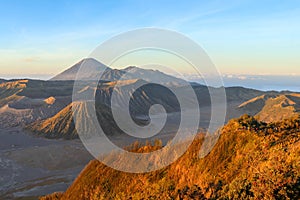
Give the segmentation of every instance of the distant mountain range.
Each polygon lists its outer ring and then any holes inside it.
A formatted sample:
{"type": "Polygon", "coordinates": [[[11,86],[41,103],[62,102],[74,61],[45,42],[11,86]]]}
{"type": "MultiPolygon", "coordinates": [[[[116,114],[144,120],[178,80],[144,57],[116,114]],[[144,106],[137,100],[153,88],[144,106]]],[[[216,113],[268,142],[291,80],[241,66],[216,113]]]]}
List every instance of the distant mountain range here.
{"type": "MultiPolygon", "coordinates": [[[[130,112],[137,123],[145,123],[148,119],[148,112],[151,105],[160,104],[170,113],[175,113],[181,110],[175,95],[164,87],[157,84],[149,84],[150,79],[159,82],[166,84],[171,87],[178,88],[184,90],[184,86],[188,82],[166,74],[156,70],[147,70],[132,66],[121,70],[110,68],[93,59],[85,59],[48,81],[34,80],[0,80],[0,127],[19,126],[26,127],[27,130],[49,138],[61,138],[70,139],[78,137],[75,129],[71,114],[72,102],[72,96],[74,80],[81,65],[84,64],[85,68],[77,78],[82,81],[90,80],[95,81],[99,73],[103,72],[101,80],[95,89],[92,83],[91,86],[84,86],[80,92],[87,92],[96,91],[96,103],[98,110],[98,118],[105,124],[109,125],[109,134],[116,134],[120,132],[114,123],[110,111],[112,92],[115,91],[118,95],[118,103],[121,109],[125,104],[124,98],[132,87],[144,84],[146,84],[135,92],[130,103],[130,112]],[[115,88],[117,80],[119,87],[115,88]],[[118,81],[121,77],[123,81],[118,81]],[[92,71],[96,73],[89,73],[92,71]]],[[[300,94],[291,92],[267,92],[240,87],[229,87],[225,89],[228,103],[226,120],[234,118],[246,113],[253,115],[264,121],[278,121],[299,114],[300,94]]],[[[198,98],[202,117],[201,120],[206,122],[200,126],[207,127],[210,119],[210,110],[211,102],[208,87],[193,82],[192,86],[198,98]]],[[[210,87],[210,93],[219,90],[220,88],[210,87]]]]}
{"type": "Polygon", "coordinates": [[[131,66],[121,70],[116,69],[112,69],[109,67],[92,58],[88,58],[82,60],[63,72],[50,79],[52,81],[56,81],[75,80],[76,78],[79,80],[96,80],[107,81],[111,82],[112,81],[116,81],[124,79],[124,80],[141,79],[147,81],[155,81],[161,83],[167,83],[171,85],[186,84],[186,81],[180,79],[173,76],[168,75],[157,70],[150,70],[142,69],[137,67],[131,66]],[[82,65],[82,68],[79,75],[77,73],[82,65]],[[103,76],[98,77],[100,73],[103,76]]]}
{"type": "Polygon", "coordinates": [[[287,118],[299,115],[300,111],[300,94],[296,93],[271,93],[273,92],[256,97],[245,102],[238,107],[238,109],[245,113],[255,116],[259,119],[263,121],[269,122],[280,121],[287,118]]]}

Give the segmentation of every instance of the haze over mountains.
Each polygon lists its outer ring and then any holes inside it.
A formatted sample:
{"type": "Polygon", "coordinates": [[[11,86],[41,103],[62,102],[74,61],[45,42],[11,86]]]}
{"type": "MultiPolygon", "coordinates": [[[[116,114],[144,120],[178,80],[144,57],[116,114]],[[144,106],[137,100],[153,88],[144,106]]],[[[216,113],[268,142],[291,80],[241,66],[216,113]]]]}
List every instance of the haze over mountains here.
{"type": "MultiPolygon", "coordinates": [[[[93,59],[85,59],[48,81],[32,80],[1,80],[0,87],[0,109],[1,115],[0,126],[5,127],[21,125],[31,131],[50,138],[63,138],[70,139],[78,137],[74,128],[74,123],[71,116],[73,84],[80,66],[84,64],[87,73],[81,73],[77,78],[83,81],[89,80],[93,82],[97,79],[97,73],[90,73],[91,71],[100,73],[104,72],[96,89],[93,85],[84,87],[79,92],[92,92],[96,91],[96,102],[102,109],[106,109],[104,119],[112,119],[110,108],[112,94],[114,90],[119,95],[118,103],[121,107],[127,104],[122,100],[130,94],[132,88],[142,84],[146,84],[134,93],[134,97],[130,102],[130,111],[136,122],[141,123],[148,119],[148,111],[151,105],[160,104],[164,106],[168,113],[175,113],[180,111],[180,107],[174,95],[167,89],[157,84],[147,84],[150,79],[159,82],[166,84],[171,87],[180,88],[188,83],[183,80],[169,75],[156,70],[151,70],[141,69],[137,67],[129,67],[122,70],[112,69],[93,59]],[[114,87],[118,82],[119,88],[114,87]],[[117,81],[121,78],[125,80],[117,81]]],[[[228,103],[227,114],[227,120],[237,117],[245,113],[253,115],[264,121],[277,121],[299,114],[299,94],[291,92],[277,92],[273,91],[267,92],[251,89],[239,87],[230,87],[225,89],[228,103]]],[[[210,120],[210,97],[208,87],[203,85],[193,83],[192,86],[198,98],[200,109],[204,117],[201,122],[210,120]]],[[[210,92],[217,91],[219,88],[210,87],[210,92]]],[[[110,133],[117,132],[117,127],[113,127],[110,133]]],[[[203,128],[207,128],[207,124],[203,123],[203,128]]],[[[106,124],[114,125],[108,120],[106,124]]]]}
{"type": "Polygon", "coordinates": [[[133,67],[135,66],[130,66],[121,70],[116,69],[112,69],[105,65],[92,58],[88,58],[82,60],[63,72],[54,77],[49,80],[59,80],[75,80],[76,78],[79,80],[90,80],[113,81],[118,81],[124,79],[124,80],[141,79],[147,81],[162,83],[175,84],[175,85],[187,83],[184,80],[168,75],[157,70],[146,70],[141,68],[133,67]],[[81,66],[83,66],[79,74],[77,74],[81,66]],[[99,77],[101,73],[102,77],[99,77]]]}
{"type": "MultiPolygon", "coordinates": [[[[161,130],[160,134],[143,140],[139,139],[142,145],[148,140],[162,139],[161,145],[165,145],[174,135],[180,122],[180,105],[177,98],[168,88],[175,89],[184,93],[189,83],[196,95],[200,110],[199,132],[207,130],[211,117],[211,101],[210,94],[225,89],[227,102],[227,114],[225,123],[246,113],[256,118],[246,117],[230,122],[216,147],[208,157],[201,161],[188,157],[195,154],[196,145],[189,155],[178,163],[157,173],[152,173],[148,176],[132,177],[128,179],[127,174],[123,174],[115,180],[105,177],[106,183],[101,184],[114,186],[114,191],[108,188],[101,188],[94,179],[84,179],[85,175],[92,173],[94,178],[99,179],[99,175],[108,172],[116,176],[120,173],[113,171],[95,161],[91,162],[65,194],[59,194],[64,199],[76,199],[76,195],[85,193],[89,198],[112,197],[124,194],[124,188],[113,185],[124,180],[132,193],[150,198],[150,196],[169,195],[184,197],[196,194],[208,196],[212,195],[211,191],[216,191],[218,195],[232,195],[226,191],[239,190],[241,194],[248,188],[250,183],[244,181],[243,176],[249,176],[251,181],[256,181],[255,170],[248,174],[246,163],[254,159],[260,160],[253,166],[258,167],[261,171],[265,169],[264,158],[259,157],[261,150],[268,151],[267,158],[274,161],[277,154],[282,153],[282,157],[290,159],[294,164],[297,151],[292,151],[293,154],[283,153],[277,150],[284,143],[288,149],[300,149],[297,140],[299,127],[294,127],[293,123],[299,123],[297,117],[300,113],[300,93],[285,91],[281,92],[271,91],[267,92],[238,86],[234,87],[218,88],[185,81],[156,70],[149,70],[131,66],[121,70],[110,68],[93,59],[84,59],[60,74],[47,81],[26,79],[16,80],[0,80],[0,127],[2,131],[0,146],[0,170],[4,175],[0,182],[6,187],[0,188],[0,197],[5,199],[23,195],[28,196],[36,196],[64,190],[70,185],[74,178],[87,162],[92,159],[90,155],[79,141],[73,118],[75,109],[78,116],[86,117],[87,111],[87,104],[83,100],[72,101],[74,82],[81,64],[87,64],[86,72],[78,76],[78,94],[85,96],[95,93],[95,109],[98,122],[111,141],[122,147],[131,144],[137,139],[126,134],[117,125],[112,114],[111,104],[112,95],[116,95],[116,103],[119,113],[125,112],[126,98],[130,98],[129,111],[134,122],[142,126],[150,123],[149,110],[152,105],[159,104],[163,106],[168,114],[167,119],[168,124],[161,130]],[[217,188],[219,183],[209,182],[212,178],[208,169],[212,169],[215,162],[219,167],[220,171],[213,171],[214,176],[227,175],[220,178],[227,186],[222,189],[223,194],[217,188]],[[138,179],[152,190],[143,189],[147,194],[136,193],[135,186],[130,184],[138,179]],[[275,130],[274,123],[282,126],[283,133],[275,135],[266,134],[275,130]],[[204,172],[203,178],[210,178],[207,182],[194,181],[202,172],[204,172]],[[262,149],[260,143],[265,141],[269,144],[268,148],[262,149]],[[244,132],[244,127],[240,123],[249,125],[250,132],[244,132]],[[237,171],[243,175],[235,179],[231,178],[237,171]],[[101,81],[97,82],[97,74],[104,72],[101,81]],[[164,85],[148,83],[153,80],[164,85]],[[92,186],[95,190],[89,190],[84,186],[92,186]],[[181,176],[191,169],[191,174],[181,176]],[[158,186],[165,189],[162,191],[156,190],[158,186]],[[205,192],[199,192],[200,188],[205,188],[205,192]],[[199,185],[192,189],[192,183],[199,185]],[[178,184],[174,190],[174,180],[178,184]],[[256,119],[270,123],[257,122],[256,119]],[[252,159],[250,152],[256,155],[252,159]],[[152,184],[153,180],[157,182],[156,186],[152,184]],[[239,146],[240,142],[247,147],[239,146]],[[257,134],[258,129],[263,136],[257,134]],[[228,186],[234,189],[226,190],[228,186]],[[236,162],[245,164],[236,165],[236,162]],[[229,162],[230,158],[235,161],[229,162]],[[26,177],[27,171],[30,176],[26,177]]],[[[297,178],[291,178],[291,183],[285,183],[280,170],[280,176],[273,176],[289,187],[297,185],[297,178]]],[[[162,148],[156,146],[142,147],[136,151],[142,152],[162,148]]],[[[293,165],[294,168],[285,173],[295,172],[298,165],[293,165]]],[[[253,187],[256,191],[255,195],[259,194],[259,187],[253,187]]],[[[85,126],[89,126],[90,120],[85,120],[85,126]]],[[[271,187],[277,190],[281,187],[276,185],[271,187]]],[[[183,100],[194,102],[187,97],[183,100]]],[[[276,172],[277,167],[269,169],[276,172]]],[[[160,117],[159,111],[155,116],[160,117]]]]}

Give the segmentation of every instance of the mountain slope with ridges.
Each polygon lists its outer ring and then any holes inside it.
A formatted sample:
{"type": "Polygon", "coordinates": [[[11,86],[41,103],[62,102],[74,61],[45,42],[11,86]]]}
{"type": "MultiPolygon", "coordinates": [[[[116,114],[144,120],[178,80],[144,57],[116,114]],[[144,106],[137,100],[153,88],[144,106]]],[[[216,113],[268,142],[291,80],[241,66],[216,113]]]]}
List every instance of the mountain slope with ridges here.
{"type": "MultiPolygon", "coordinates": [[[[211,152],[205,158],[199,158],[199,151],[204,137],[200,134],[183,156],[171,165],[158,171],[142,174],[132,174],[118,171],[110,168],[95,160],[89,163],[74,182],[65,193],[55,194],[55,198],[51,195],[41,199],[59,199],[63,200],[82,199],[195,199],[296,199],[299,197],[300,169],[300,134],[299,130],[300,118],[293,118],[273,124],[268,124],[258,121],[254,118],[246,115],[238,119],[232,120],[222,129],[222,133],[217,143],[211,152]],[[258,128],[246,130],[243,128],[246,126],[252,127],[254,124],[258,128]]],[[[130,151],[139,152],[145,152],[154,151],[161,147],[155,145],[139,146],[135,144],[130,151]]]]}
{"type": "Polygon", "coordinates": [[[289,118],[294,116],[300,114],[300,95],[296,93],[289,93],[285,94],[279,93],[269,93],[271,94],[266,94],[252,99],[240,105],[238,109],[247,114],[254,115],[263,121],[270,122],[274,122],[289,118]]]}

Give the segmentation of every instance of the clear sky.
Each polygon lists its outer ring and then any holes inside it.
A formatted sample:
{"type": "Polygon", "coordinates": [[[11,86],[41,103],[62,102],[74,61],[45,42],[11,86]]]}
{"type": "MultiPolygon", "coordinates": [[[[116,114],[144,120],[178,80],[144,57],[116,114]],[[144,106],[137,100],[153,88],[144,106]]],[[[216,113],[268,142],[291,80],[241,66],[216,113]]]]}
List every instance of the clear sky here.
{"type": "Polygon", "coordinates": [[[26,76],[43,78],[58,73],[87,56],[102,42],[114,35],[128,30],[145,27],[151,27],[166,28],[181,32],[199,43],[207,52],[222,73],[231,74],[300,74],[300,1],[267,0],[231,1],[218,0],[196,1],[132,0],[127,1],[97,0],[93,1],[59,0],[34,0],[1,1],[0,12],[0,77],[26,76]]]}

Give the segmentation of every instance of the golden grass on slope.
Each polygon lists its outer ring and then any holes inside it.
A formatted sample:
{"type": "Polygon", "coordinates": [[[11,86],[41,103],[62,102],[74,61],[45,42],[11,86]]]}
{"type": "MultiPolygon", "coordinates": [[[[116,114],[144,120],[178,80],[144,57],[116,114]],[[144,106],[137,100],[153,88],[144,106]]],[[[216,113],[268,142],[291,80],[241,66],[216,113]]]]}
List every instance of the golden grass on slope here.
{"type": "MultiPolygon", "coordinates": [[[[171,165],[158,171],[144,174],[133,174],[117,171],[110,168],[95,160],[89,163],[72,185],[59,199],[179,199],[297,199],[300,194],[300,152],[299,145],[300,137],[299,126],[300,122],[299,118],[295,118],[278,123],[267,124],[257,121],[252,117],[248,116],[243,116],[242,118],[230,121],[223,129],[221,136],[214,149],[204,158],[200,159],[198,155],[203,139],[201,135],[196,139],[185,154],[179,159],[171,165]]],[[[148,150],[157,147],[148,144],[148,150]]]]}

